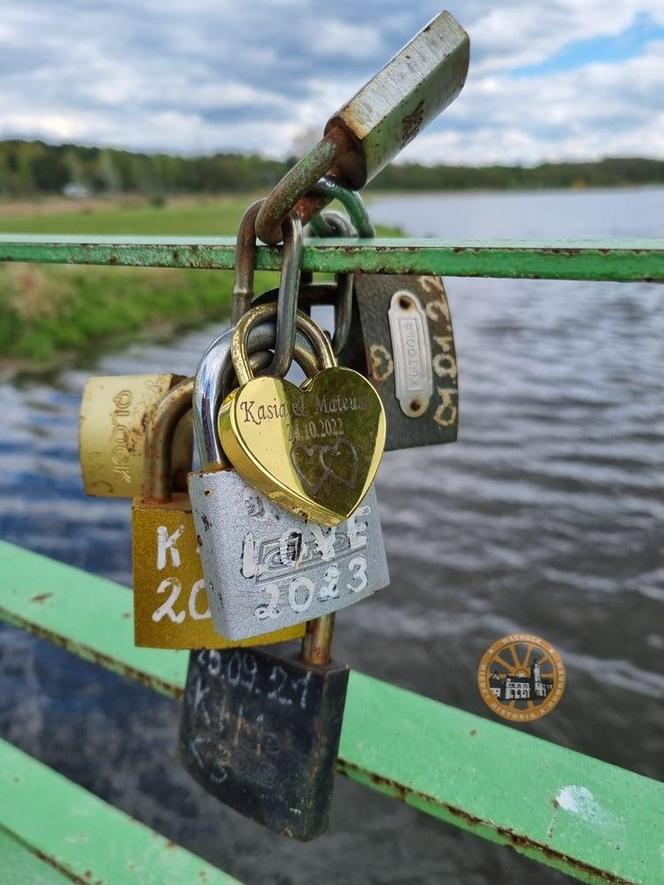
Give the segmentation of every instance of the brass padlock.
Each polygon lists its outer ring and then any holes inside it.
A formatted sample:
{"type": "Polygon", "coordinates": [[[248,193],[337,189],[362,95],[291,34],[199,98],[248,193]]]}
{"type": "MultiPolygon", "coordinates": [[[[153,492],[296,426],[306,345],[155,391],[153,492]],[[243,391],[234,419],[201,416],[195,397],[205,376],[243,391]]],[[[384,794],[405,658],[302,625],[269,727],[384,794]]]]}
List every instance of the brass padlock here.
{"type": "MultiPolygon", "coordinates": [[[[101,376],[90,378],[84,387],[79,422],[79,450],[85,493],[92,496],[130,498],[141,494],[143,480],[145,431],[155,409],[167,393],[184,379],[183,375],[161,374],[156,375],[101,376]]],[[[175,431],[171,456],[175,488],[186,488],[186,476],[191,467],[193,440],[191,413],[186,413],[175,431]]]]}
{"type": "Polygon", "coordinates": [[[200,648],[217,649],[287,641],[303,635],[304,627],[299,625],[239,641],[231,641],[219,635],[213,627],[189,499],[186,493],[172,494],[170,481],[172,442],[180,419],[191,409],[193,385],[193,379],[188,379],[173,388],[161,402],[153,414],[147,429],[145,444],[145,478],[143,499],[135,499],[132,510],[132,552],[133,556],[135,645],[157,648],[200,648]]]}

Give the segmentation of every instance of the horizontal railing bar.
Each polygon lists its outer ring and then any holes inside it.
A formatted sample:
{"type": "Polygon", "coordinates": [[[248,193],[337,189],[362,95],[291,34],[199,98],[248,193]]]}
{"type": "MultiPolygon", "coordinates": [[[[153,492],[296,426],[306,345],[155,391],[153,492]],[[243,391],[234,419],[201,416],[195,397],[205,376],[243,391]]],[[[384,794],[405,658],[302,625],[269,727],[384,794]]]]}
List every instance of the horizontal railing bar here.
{"type": "MultiPolygon", "coordinates": [[[[662,821],[664,817],[664,786],[655,781],[398,688],[353,671],[350,681],[337,770],[361,783],[400,800],[420,810],[588,882],[657,882],[662,876],[662,821]]],[[[0,599],[0,618],[168,695],[181,697],[188,653],[134,648],[131,614],[133,600],[126,588],[6,543],[0,543],[0,567],[3,577],[0,599]]]]}
{"type": "MultiPolygon", "coordinates": [[[[339,272],[348,271],[395,274],[438,274],[446,276],[544,279],[664,282],[664,240],[620,241],[570,241],[548,242],[498,241],[484,243],[472,241],[454,242],[432,239],[385,239],[365,240],[336,238],[306,241],[302,268],[317,272],[339,272]]],[[[0,238],[0,260],[42,263],[209,269],[230,269],[234,267],[235,243],[233,238],[193,238],[95,237],[4,234],[0,238]]],[[[257,255],[257,269],[278,270],[281,264],[281,249],[274,247],[260,246],[257,255]]]]}
{"type": "Polygon", "coordinates": [[[142,885],[146,883],[208,883],[212,885],[230,885],[238,881],[62,776],[12,745],[0,739],[0,881],[4,883],[42,883],[46,885],[75,881],[81,883],[121,883],[125,885],[142,885]]]}

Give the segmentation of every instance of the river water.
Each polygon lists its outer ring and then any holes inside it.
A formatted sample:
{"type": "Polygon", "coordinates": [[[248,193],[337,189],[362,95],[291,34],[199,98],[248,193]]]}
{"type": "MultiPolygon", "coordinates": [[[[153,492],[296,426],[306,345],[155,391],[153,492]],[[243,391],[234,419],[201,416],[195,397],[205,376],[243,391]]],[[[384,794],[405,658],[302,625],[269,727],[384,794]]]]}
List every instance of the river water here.
{"type": "MultiPolygon", "coordinates": [[[[530,733],[647,775],[661,777],[664,758],[664,563],[661,544],[664,503],[664,289],[655,285],[448,279],[460,368],[461,424],[458,444],[386,454],[377,485],[392,580],[391,590],[339,614],[334,654],[359,670],[491,719],[474,686],[477,662],[494,639],[516,630],[538,633],[557,645],[567,666],[568,686],[562,704],[548,717],[527,727],[530,733]]],[[[10,628],[0,628],[0,734],[238,877],[253,882],[518,883],[567,881],[509,852],[460,832],[338,777],[330,832],[311,845],[295,844],[260,829],[209,799],[178,767],[174,753],[178,706],[10,628]]],[[[129,508],[127,503],[83,496],[77,458],[77,418],[82,385],[90,374],[191,370],[217,328],[209,327],[157,345],[138,344],[45,379],[25,379],[0,386],[0,537],[129,585],[129,508]]],[[[662,237],[664,189],[639,190],[410,196],[376,200],[370,207],[374,221],[400,225],[409,235],[469,238],[662,237]]]]}

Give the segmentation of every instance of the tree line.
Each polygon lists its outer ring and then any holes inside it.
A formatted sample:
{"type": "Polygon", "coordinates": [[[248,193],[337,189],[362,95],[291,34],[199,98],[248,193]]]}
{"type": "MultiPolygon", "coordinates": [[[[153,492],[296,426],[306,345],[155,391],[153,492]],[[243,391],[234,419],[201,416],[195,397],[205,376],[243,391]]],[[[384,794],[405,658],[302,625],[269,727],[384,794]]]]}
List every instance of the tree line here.
{"type": "MultiPolygon", "coordinates": [[[[177,194],[263,192],[274,186],[296,159],[278,161],[251,154],[221,153],[208,156],[185,157],[166,154],[152,154],[70,144],[52,145],[39,141],[0,141],[0,197],[22,198],[50,194],[90,195],[135,193],[153,196],[167,196],[177,194]]],[[[496,165],[479,167],[438,165],[429,166],[413,163],[390,165],[369,185],[370,189],[420,191],[482,189],[529,189],[664,184],[664,160],[637,158],[608,158],[596,162],[546,163],[533,167],[496,165]]]]}

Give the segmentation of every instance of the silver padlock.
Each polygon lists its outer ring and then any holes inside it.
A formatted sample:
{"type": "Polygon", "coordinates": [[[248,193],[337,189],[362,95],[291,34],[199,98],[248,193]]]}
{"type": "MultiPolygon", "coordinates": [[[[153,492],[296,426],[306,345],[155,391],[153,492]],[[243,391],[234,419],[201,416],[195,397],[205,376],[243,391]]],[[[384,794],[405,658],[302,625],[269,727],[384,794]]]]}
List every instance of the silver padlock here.
{"type": "MultiPolygon", "coordinates": [[[[228,380],[232,375],[231,330],[221,336],[204,357],[197,372],[193,403],[195,436],[203,469],[189,475],[189,492],[214,628],[230,639],[245,638],[317,618],[362,600],[390,583],[375,492],[373,486],[349,521],[333,528],[304,520],[270,502],[226,465],[215,430],[217,409],[229,387],[228,380]]],[[[314,345],[323,332],[306,316],[298,316],[298,326],[314,345]]],[[[295,358],[307,372],[314,373],[318,366],[299,349],[295,358]]]]}

